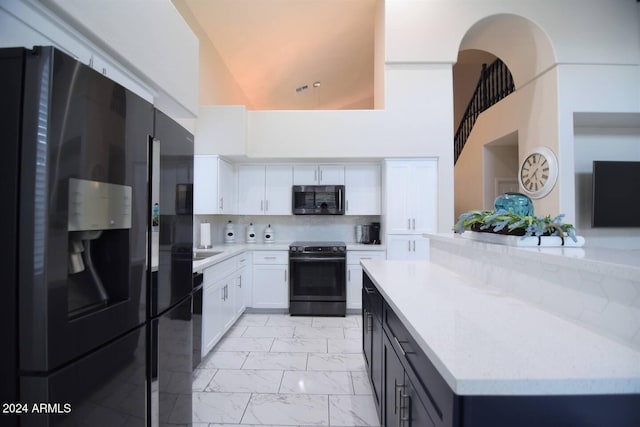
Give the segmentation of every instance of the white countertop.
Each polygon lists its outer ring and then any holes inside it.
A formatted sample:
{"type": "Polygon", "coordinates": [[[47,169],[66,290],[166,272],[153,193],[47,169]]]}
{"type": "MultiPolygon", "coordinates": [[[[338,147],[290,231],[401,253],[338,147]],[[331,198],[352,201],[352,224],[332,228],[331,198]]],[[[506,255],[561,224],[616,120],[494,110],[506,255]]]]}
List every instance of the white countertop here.
{"type": "Polygon", "coordinates": [[[587,272],[603,274],[626,280],[636,280],[640,275],[640,250],[624,250],[607,248],[591,247],[586,243],[584,247],[516,247],[471,240],[466,234],[444,233],[440,234],[424,234],[428,238],[462,246],[471,246],[485,252],[489,251],[506,256],[532,260],[544,260],[544,262],[562,267],[573,266],[587,272]]]}
{"type": "MultiPolygon", "coordinates": [[[[215,245],[210,248],[203,249],[195,247],[194,251],[201,253],[209,252],[210,253],[216,252],[218,254],[205,259],[193,262],[193,272],[199,272],[210,266],[218,263],[224,260],[240,254],[245,251],[254,250],[289,251],[290,242],[276,242],[272,243],[243,243],[215,245]]],[[[355,250],[362,251],[386,251],[386,245],[375,245],[347,243],[347,251],[351,251],[355,250]]]]}
{"type": "Polygon", "coordinates": [[[366,260],[361,263],[386,300],[455,393],[462,395],[520,395],[640,393],[640,352],[540,309],[523,301],[486,288],[474,285],[473,280],[427,261],[386,261],[366,260]]]}

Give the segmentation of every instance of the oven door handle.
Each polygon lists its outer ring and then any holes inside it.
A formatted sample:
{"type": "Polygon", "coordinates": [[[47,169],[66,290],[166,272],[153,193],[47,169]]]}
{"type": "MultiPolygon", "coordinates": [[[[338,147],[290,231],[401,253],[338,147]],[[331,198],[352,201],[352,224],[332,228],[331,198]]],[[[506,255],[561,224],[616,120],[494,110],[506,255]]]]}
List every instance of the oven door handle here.
{"type": "Polygon", "coordinates": [[[325,262],[346,261],[346,258],[342,257],[298,257],[294,258],[290,258],[290,261],[295,262],[318,262],[316,261],[325,262]]]}

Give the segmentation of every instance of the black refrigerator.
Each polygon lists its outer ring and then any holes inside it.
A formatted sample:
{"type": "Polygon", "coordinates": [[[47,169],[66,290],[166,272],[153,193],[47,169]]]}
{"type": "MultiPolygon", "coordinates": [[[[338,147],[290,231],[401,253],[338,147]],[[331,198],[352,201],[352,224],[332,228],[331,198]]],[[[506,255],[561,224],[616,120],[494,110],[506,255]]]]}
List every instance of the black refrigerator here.
{"type": "Polygon", "coordinates": [[[142,98],[53,47],[30,48],[0,49],[0,135],[3,151],[0,161],[0,189],[5,206],[0,212],[5,256],[0,258],[4,276],[0,301],[0,334],[4,348],[0,355],[0,402],[7,405],[0,415],[0,426],[143,426],[191,423],[191,287],[193,141],[191,135],[142,98]]]}

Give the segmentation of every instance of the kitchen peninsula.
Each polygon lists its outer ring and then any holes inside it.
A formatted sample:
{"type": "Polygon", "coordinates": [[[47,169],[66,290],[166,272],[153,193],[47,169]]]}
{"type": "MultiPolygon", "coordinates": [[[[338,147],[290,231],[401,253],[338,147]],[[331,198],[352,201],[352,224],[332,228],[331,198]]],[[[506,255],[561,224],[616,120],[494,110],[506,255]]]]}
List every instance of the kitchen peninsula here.
{"type": "Polygon", "coordinates": [[[362,263],[365,274],[363,296],[370,303],[363,305],[363,320],[372,332],[371,341],[381,340],[381,345],[368,346],[365,332],[365,353],[382,423],[386,425],[401,425],[403,420],[421,420],[420,425],[450,426],[573,425],[640,426],[640,349],[637,342],[638,312],[638,267],[631,262],[608,260],[601,250],[595,256],[585,249],[574,251],[525,249],[486,244],[451,235],[430,235],[431,261],[366,261],[362,263]],[[626,285],[628,301],[615,295],[626,285]],[[552,301],[553,297],[576,297],[574,301],[552,301]],[[616,321],[630,324],[624,330],[610,324],[616,321]],[[598,319],[589,312],[613,312],[598,319]],[[593,288],[604,294],[607,302],[600,300],[593,288]]]}

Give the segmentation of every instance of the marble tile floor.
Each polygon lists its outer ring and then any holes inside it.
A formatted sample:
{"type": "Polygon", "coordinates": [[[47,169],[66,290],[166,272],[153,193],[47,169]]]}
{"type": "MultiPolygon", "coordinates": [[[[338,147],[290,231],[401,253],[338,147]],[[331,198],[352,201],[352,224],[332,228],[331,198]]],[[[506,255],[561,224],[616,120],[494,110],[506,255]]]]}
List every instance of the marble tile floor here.
{"type": "Polygon", "coordinates": [[[282,314],[244,314],[204,360],[193,375],[193,427],[239,426],[375,426],[379,425],[371,388],[366,373],[361,347],[362,324],[360,315],[348,315],[344,317],[293,317],[282,314]]]}

